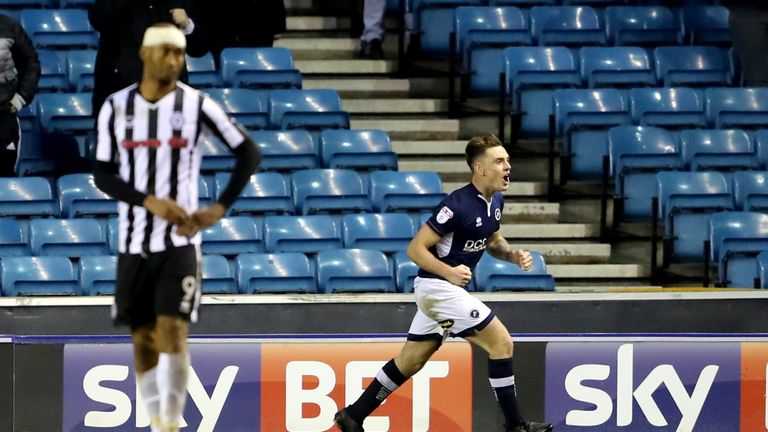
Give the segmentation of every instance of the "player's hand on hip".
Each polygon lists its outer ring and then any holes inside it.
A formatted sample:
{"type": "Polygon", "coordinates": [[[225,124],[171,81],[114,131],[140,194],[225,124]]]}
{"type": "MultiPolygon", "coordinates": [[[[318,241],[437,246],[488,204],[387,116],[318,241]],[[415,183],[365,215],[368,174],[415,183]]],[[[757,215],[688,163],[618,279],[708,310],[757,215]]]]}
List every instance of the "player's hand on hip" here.
{"type": "Polygon", "coordinates": [[[226,214],[226,209],[223,205],[216,203],[209,207],[202,208],[192,214],[188,223],[179,227],[177,231],[178,235],[190,237],[194,236],[198,231],[216,223],[226,214]]]}
{"type": "Polygon", "coordinates": [[[175,225],[182,225],[188,223],[190,218],[186,211],[173,200],[161,199],[156,198],[154,195],[148,195],[143,202],[144,207],[151,213],[175,225]]]}
{"type": "Polygon", "coordinates": [[[451,284],[463,287],[469,284],[471,280],[472,274],[471,270],[467,266],[462,264],[451,268],[447,278],[446,278],[451,284]]]}
{"type": "Polygon", "coordinates": [[[188,27],[190,23],[189,18],[185,9],[180,8],[170,9],[171,16],[173,23],[182,29],[184,29],[188,27]]]}
{"type": "Polygon", "coordinates": [[[533,260],[532,256],[529,251],[520,249],[513,251],[514,261],[519,267],[525,271],[529,271],[533,265],[533,260]]]}

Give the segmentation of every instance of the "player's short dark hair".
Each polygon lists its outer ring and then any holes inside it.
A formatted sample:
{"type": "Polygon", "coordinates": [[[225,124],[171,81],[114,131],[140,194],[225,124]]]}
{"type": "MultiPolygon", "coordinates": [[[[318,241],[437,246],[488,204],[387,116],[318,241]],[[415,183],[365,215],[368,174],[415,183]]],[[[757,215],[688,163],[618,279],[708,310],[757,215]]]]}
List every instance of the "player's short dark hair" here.
{"type": "Polygon", "coordinates": [[[487,134],[479,135],[470,139],[465,148],[465,153],[466,161],[471,171],[474,171],[473,164],[477,157],[485,153],[486,149],[503,145],[499,139],[492,132],[487,134]]]}

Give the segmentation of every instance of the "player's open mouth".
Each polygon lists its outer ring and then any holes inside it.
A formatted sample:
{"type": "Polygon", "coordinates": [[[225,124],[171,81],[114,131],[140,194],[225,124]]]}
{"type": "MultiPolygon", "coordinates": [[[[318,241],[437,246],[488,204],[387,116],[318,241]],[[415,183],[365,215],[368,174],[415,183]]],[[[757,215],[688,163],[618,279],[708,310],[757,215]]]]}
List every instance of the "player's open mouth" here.
{"type": "Polygon", "coordinates": [[[509,174],[503,176],[503,181],[505,185],[508,185],[510,181],[510,177],[509,174]]]}

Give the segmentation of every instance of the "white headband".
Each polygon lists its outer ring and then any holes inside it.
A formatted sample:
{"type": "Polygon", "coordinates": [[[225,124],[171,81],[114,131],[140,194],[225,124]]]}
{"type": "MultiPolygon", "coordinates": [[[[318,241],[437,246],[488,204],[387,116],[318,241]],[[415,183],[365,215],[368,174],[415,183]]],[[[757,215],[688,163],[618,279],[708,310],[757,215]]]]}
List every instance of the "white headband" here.
{"type": "Polygon", "coordinates": [[[182,31],[175,27],[164,26],[162,27],[150,27],[145,31],[142,44],[143,47],[150,47],[162,45],[170,45],[182,48],[186,48],[186,38],[182,31]]]}

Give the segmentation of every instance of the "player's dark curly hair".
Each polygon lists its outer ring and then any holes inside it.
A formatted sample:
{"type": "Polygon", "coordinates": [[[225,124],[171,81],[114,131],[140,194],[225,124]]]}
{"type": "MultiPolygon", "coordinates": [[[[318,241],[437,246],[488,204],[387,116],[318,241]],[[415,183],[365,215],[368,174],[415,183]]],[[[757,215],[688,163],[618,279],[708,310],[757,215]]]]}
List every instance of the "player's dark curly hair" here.
{"type": "Polygon", "coordinates": [[[479,135],[470,139],[465,148],[465,153],[466,161],[472,172],[474,172],[473,164],[476,158],[484,153],[486,149],[499,146],[503,146],[502,142],[492,133],[479,135]]]}

